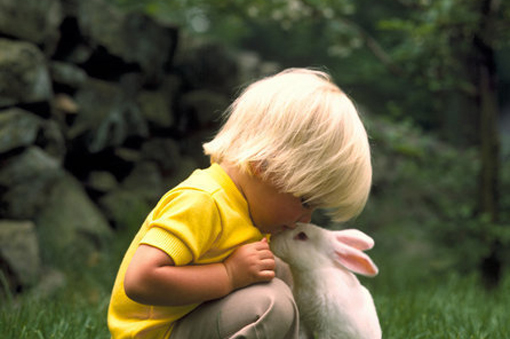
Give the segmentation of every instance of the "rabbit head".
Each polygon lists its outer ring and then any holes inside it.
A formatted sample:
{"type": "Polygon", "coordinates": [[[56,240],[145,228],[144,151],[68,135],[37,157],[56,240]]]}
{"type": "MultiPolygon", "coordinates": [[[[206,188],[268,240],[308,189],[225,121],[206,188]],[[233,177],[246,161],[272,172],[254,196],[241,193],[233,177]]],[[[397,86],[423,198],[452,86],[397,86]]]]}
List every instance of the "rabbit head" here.
{"type": "Polygon", "coordinates": [[[375,276],[378,272],[378,268],[372,261],[363,251],[373,248],[374,243],[373,239],[359,230],[352,229],[336,231],[330,231],[312,224],[298,223],[295,229],[286,231],[271,238],[271,248],[274,254],[288,263],[292,269],[300,271],[326,267],[340,265],[352,272],[368,276],[375,276]]]}

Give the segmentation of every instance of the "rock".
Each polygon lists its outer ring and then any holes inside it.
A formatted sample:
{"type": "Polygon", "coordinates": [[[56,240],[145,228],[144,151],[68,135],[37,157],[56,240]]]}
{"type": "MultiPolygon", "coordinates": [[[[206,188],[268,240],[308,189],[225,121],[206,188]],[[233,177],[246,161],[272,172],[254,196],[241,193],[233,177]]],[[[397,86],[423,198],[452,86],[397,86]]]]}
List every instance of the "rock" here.
{"type": "Polygon", "coordinates": [[[19,219],[33,219],[39,210],[47,201],[49,192],[58,178],[63,176],[64,172],[60,166],[58,160],[48,154],[38,147],[31,147],[18,156],[12,157],[5,161],[0,169],[0,187],[4,189],[4,194],[0,195],[0,213],[4,218],[19,219]]]}
{"type": "Polygon", "coordinates": [[[112,173],[104,171],[92,171],[89,175],[87,182],[87,188],[88,188],[100,193],[105,193],[110,192],[116,189],[119,185],[115,177],[112,173]]]}
{"type": "Polygon", "coordinates": [[[187,125],[193,129],[193,127],[198,128],[207,127],[213,124],[219,124],[221,116],[229,104],[229,100],[225,95],[209,90],[196,90],[187,93],[183,96],[181,106],[181,115],[182,119],[189,119],[187,125]]]}
{"type": "Polygon", "coordinates": [[[113,111],[118,110],[117,106],[121,96],[122,96],[121,89],[113,83],[91,78],[89,78],[82,88],[76,94],[74,98],[76,103],[81,109],[78,113],[76,120],[69,132],[69,137],[72,139],[81,134],[97,129],[99,126],[113,111]]]}
{"type": "Polygon", "coordinates": [[[45,299],[50,297],[57,291],[65,286],[67,282],[67,278],[65,274],[57,269],[52,268],[42,267],[40,277],[36,285],[31,289],[30,294],[32,298],[41,299],[45,299]]]}
{"type": "Polygon", "coordinates": [[[43,119],[27,111],[14,107],[6,110],[0,111],[0,154],[25,148],[32,145],[36,145],[42,148],[49,154],[62,162],[66,152],[66,149],[64,137],[59,127],[55,121],[43,119]]]}
{"type": "Polygon", "coordinates": [[[222,93],[228,96],[232,95],[232,90],[239,84],[238,79],[238,62],[235,58],[233,53],[224,46],[216,44],[199,42],[199,43],[190,42],[186,40],[179,50],[175,60],[176,68],[183,80],[183,85],[186,90],[207,89],[222,93]]]}
{"type": "MultiPolygon", "coordinates": [[[[141,160],[122,183],[118,189],[110,192],[100,198],[99,203],[102,209],[115,228],[121,230],[134,230],[138,228],[150,211],[165,192],[189,175],[196,165],[191,159],[186,160],[179,157],[179,162],[174,164],[175,168],[171,176],[165,178],[161,176],[160,167],[151,161],[141,160]]],[[[151,158],[143,152],[145,158],[151,158]]],[[[166,144],[161,139],[161,145],[166,144]]]]}
{"type": "Polygon", "coordinates": [[[32,42],[33,44],[41,45],[49,56],[54,50],[60,37],[59,27],[63,19],[63,15],[60,0],[2,0],[0,3],[0,31],[5,35],[32,42]]]}
{"type": "Polygon", "coordinates": [[[136,164],[133,170],[122,183],[122,187],[133,194],[146,200],[148,203],[153,204],[157,202],[157,201],[165,191],[165,187],[163,187],[162,177],[159,168],[154,162],[146,161],[141,161],[136,164]]]}
{"type": "Polygon", "coordinates": [[[30,43],[0,39],[0,72],[2,79],[0,82],[0,107],[14,105],[50,101],[52,94],[52,88],[48,69],[44,55],[41,52],[36,46],[30,43]]]}
{"type": "MultiPolygon", "coordinates": [[[[178,29],[161,24],[144,14],[123,12],[109,5],[107,0],[0,0],[0,217],[10,220],[31,220],[0,229],[0,275],[8,277],[11,288],[18,289],[33,285],[33,280],[40,279],[40,284],[31,288],[35,295],[47,297],[64,284],[66,279],[55,267],[64,270],[71,263],[95,261],[101,250],[101,245],[111,239],[112,226],[120,231],[132,232],[138,228],[161,195],[187,177],[195,168],[209,166],[209,159],[203,155],[201,143],[213,135],[219,115],[227,107],[231,91],[238,85],[237,58],[225,48],[211,43],[189,44],[190,48],[180,49],[179,66],[175,67],[174,55],[178,29]],[[13,265],[25,262],[25,256],[18,258],[3,253],[8,250],[19,256],[24,245],[31,248],[26,251],[26,263],[35,268],[19,268],[13,265]],[[21,238],[26,241],[12,252],[11,248],[21,238]]],[[[248,64],[246,73],[260,71],[262,63],[256,59],[256,64],[248,64]]]]}
{"type": "Polygon", "coordinates": [[[188,177],[192,172],[198,168],[204,168],[208,165],[201,166],[198,161],[191,157],[187,156],[180,157],[180,159],[175,171],[169,176],[164,177],[164,187],[169,190],[176,186],[188,177]]]}
{"type": "Polygon", "coordinates": [[[79,108],[77,104],[72,97],[68,95],[63,93],[60,93],[55,95],[54,100],[54,107],[59,114],[64,114],[74,115],[78,113],[79,112],[79,108]]]}
{"type": "Polygon", "coordinates": [[[86,81],[88,76],[84,70],[70,63],[61,62],[57,61],[50,62],[50,68],[52,79],[55,83],[66,86],[73,89],[77,89],[81,87],[86,81]]]}
{"type": "MultiPolygon", "coordinates": [[[[126,163],[130,163],[132,165],[142,160],[143,156],[139,150],[136,150],[128,148],[121,147],[117,147],[114,151],[114,155],[122,161],[126,163]]],[[[130,172],[132,169],[131,167],[130,172]]]]}
{"type": "MultiPolygon", "coordinates": [[[[204,168],[210,166],[210,158],[204,154],[203,149],[203,145],[204,141],[211,140],[214,135],[215,131],[212,129],[201,129],[203,130],[196,131],[192,134],[188,135],[186,139],[181,141],[180,146],[182,153],[188,155],[193,158],[197,165],[197,167],[204,168]]],[[[181,166],[181,163],[178,164],[181,166]]]]}
{"type": "Polygon", "coordinates": [[[137,102],[139,103],[143,116],[151,123],[156,126],[164,128],[168,128],[173,126],[174,122],[174,118],[173,113],[171,109],[171,103],[167,100],[168,97],[165,92],[161,91],[142,91],[137,98],[137,102]]]}
{"type": "Polygon", "coordinates": [[[146,15],[138,13],[125,13],[101,0],[91,0],[79,2],[78,22],[82,34],[95,44],[104,48],[110,54],[120,58],[127,63],[134,63],[140,66],[147,82],[152,84],[159,83],[164,72],[165,65],[171,60],[176,45],[177,35],[177,30],[157,23],[146,15]]]}
{"type": "Polygon", "coordinates": [[[21,147],[26,147],[33,144],[35,142],[39,130],[43,121],[40,117],[18,108],[11,108],[6,110],[0,111],[0,153],[4,153],[21,147]]]}
{"type": "Polygon", "coordinates": [[[69,132],[69,136],[71,139],[85,133],[87,137],[87,147],[90,152],[95,153],[103,150],[108,147],[120,146],[129,137],[137,136],[143,138],[148,136],[148,126],[142,114],[133,97],[124,92],[122,88],[112,83],[100,80],[89,78],[87,82],[83,87],[76,95],[76,101],[80,109],[75,122],[69,132]]]}
{"type": "Polygon", "coordinates": [[[44,150],[48,154],[53,157],[61,164],[62,164],[67,153],[67,149],[65,137],[62,130],[59,125],[55,120],[44,120],[40,130],[35,144],[44,150]]]}
{"type": "Polygon", "coordinates": [[[163,174],[171,173],[176,170],[180,163],[181,157],[178,143],[175,140],[167,138],[154,138],[147,141],[142,145],[141,152],[145,160],[153,161],[158,164],[163,174]]]}
{"type": "Polygon", "coordinates": [[[111,235],[111,230],[107,221],[97,206],[92,202],[79,182],[69,173],[65,173],[53,186],[51,191],[46,195],[46,202],[37,215],[35,221],[40,238],[41,252],[44,258],[48,258],[50,262],[58,262],[69,255],[75,255],[85,259],[108,241],[111,235]]]}
{"type": "Polygon", "coordinates": [[[1,267],[3,272],[8,272],[7,281],[12,290],[19,290],[32,285],[37,281],[40,275],[41,267],[41,260],[39,252],[39,245],[34,223],[29,221],[0,220],[0,262],[8,268],[1,267]]]}
{"type": "Polygon", "coordinates": [[[108,219],[118,232],[136,231],[141,225],[153,206],[148,203],[144,198],[140,197],[125,189],[120,189],[111,192],[100,198],[99,203],[103,211],[108,219]]]}

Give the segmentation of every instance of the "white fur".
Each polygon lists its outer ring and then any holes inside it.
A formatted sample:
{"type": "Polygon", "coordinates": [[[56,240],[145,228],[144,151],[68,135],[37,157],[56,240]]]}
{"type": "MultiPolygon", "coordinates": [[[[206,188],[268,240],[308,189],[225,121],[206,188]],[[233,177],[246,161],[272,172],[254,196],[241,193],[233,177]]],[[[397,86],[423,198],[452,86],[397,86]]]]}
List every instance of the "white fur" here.
{"type": "Polygon", "coordinates": [[[301,338],[338,339],[378,339],[382,337],[382,333],[373,300],[369,292],[351,271],[370,276],[377,274],[377,268],[370,259],[361,251],[369,249],[373,246],[373,240],[359,230],[330,231],[311,224],[298,224],[297,229],[286,231],[271,238],[271,248],[275,255],[279,257],[289,264],[294,280],[293,293],[300,312],[301,338]],[[347,269],[343,264],[349,266],[351,270],[347,269]]]}

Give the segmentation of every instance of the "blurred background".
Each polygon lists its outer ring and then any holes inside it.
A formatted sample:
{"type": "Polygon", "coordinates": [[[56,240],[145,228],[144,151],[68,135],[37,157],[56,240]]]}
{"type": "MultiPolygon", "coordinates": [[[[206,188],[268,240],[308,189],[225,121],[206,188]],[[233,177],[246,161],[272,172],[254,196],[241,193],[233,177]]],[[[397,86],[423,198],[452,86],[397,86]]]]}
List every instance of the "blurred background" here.
{"type": "MultiPolygon", "coordinates": [[[[221,113],[247,83],[289,67],[313,67],[329,72],[340,87],[354,100],[369,132],[373,155],[374,183],[369,203],[361,216],[346,225],[333,225],[324,213],[316,213],[313,221],[327,228],[357,227],[375,237],[377,247],[370,253],[381,269],[380,280],[392,285],[391,274],[414,283],[430,277],[474,277],[476,291],[496,291],[505,280],[510,259],[510,2],[495,0],[337,0],[213,1],[191,0],[0,0],[0,299],[7,306],[18,303],[18,323],[38,314],[24,315],[23,304],[63,294],[68,301],[82,285],[87,292],[83,302],[99,318],[105,316],[110,288],[126,246],[159,197],[198,167],[206,167],[210,161],[202,155],[201,144],[213,136],[221,121],[221,113]]],[[[99,337],[104,334],[104,324],[91,325],[99,337]]],[[[14,325],[10,325],[7,336],[21,337],[14,325]]],[[[387,292],[375,279],[372,283],[374,291],[387,292]]],[[[386,307],[391,301],[376,296],[376,303],[386,307]]],[[[75,321],[81,324],[95,321],[87,317],[75,321]]]]}

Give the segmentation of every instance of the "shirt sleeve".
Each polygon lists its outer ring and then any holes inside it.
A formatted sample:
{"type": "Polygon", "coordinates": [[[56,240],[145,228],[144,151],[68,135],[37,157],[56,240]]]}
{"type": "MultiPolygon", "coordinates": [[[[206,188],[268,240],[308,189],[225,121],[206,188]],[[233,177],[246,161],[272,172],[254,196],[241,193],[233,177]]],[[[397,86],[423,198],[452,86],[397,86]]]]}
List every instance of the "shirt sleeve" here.
{"type": "Polygon", "coordinates": [[[167,253],[173,260],[176,266],[180,266],[195,262],[210,248],[221,232],[221,223],[220,216],[216,202],[207,192],[191,189],[183,189],[173,193],[160,202],[154,211],[147,233],[141,241],[141,243],[156,247],[167,253]]]}

